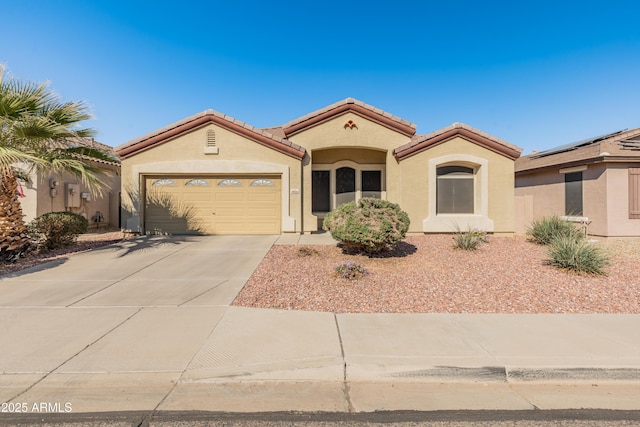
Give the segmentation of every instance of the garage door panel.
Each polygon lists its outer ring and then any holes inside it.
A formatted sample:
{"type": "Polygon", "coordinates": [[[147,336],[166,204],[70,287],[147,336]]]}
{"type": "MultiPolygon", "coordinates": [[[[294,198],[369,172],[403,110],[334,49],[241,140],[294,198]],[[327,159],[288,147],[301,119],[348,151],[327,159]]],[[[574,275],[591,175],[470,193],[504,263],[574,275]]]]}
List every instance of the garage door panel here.
{"type": "Polygon", "coordinates": [[[278,213],[277,209],[273,208],[254,208],[252,209],[248,209],[246,216],[257,218],[263,217],[267,217],[266,219],[270,221],[278,217],[278,213]]]}
{"type": "Polygon", "coordinates": [[[215,209],[215,214],[217,218],[216,220],[222,220],[222,217],[241,217],[245,215],[245,207],[229,207],[217,206],[215,209]]]}
{"type": "Polygon", "coordinates": [[[146,181],[147,194],[145,212],[145,227],[147,231],[175,234],[207,233],[216,234],[279,234],[281,225],[281,202],[280,177],[262,176],[218,175],[220,176],[161,176],[148,177],[146,181]]]}
{"type": "Polygon", "coordinates": [[[243,202],[246,198],[244,192],[236,190],[235,192],[229,191],[225,191],[215,194],[215,202],[243,202]]]}

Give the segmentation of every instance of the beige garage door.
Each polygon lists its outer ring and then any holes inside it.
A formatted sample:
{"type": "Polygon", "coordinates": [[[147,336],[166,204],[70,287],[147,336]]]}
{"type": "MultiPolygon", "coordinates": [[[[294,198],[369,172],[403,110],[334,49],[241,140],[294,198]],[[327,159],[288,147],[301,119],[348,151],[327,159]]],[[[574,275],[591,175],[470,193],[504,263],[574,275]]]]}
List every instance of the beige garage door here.
{"type": "Polygon", "coordinates": [[[145,178],[145,228],[148,233],[187,234],[279,234],[281,230],[281,180],[279,176],[264,175],[258,176],[232,175],[217,175],[215,176],[149,176],[145,178]]]}

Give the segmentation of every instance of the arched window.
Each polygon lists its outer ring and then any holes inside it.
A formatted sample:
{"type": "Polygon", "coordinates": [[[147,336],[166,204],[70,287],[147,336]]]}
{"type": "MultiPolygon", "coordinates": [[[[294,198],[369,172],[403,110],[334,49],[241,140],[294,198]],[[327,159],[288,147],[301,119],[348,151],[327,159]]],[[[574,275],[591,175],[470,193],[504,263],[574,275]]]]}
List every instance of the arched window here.
{"type": "Polygon", "coordinates": [[[259,179],[252,181],[250,184],[251,187],[257,187],[266,186],[270,187],[274,186],[274,184],[271,180],[265,179],[259,179]]]}
{"type": "Polygon", "coordinates": [[[224,179],[224,180],[219,181],[217,185],[221,187],[235,187],[243,185],[238,181],[234,179],[224,179]]]}
{"type": "Polygon", "coordinates": [[[152,184],[152,186],[169,186],[173,187],[177,185],[176,184],[173,180],[165,178],[155,180],[152,184]]]}
{"type": "Polygon", "coordinates": [[[436,171],[437,191],[436,214],[474,214],[474,169],[469,167],[457,165],[438,166],[436,171]]]}
{"type": "Polygon", "coordinates": [[[187,181],[185,184],[185,186],[209,186],[208,182],[202,179],[194,179],[187,181]]]}

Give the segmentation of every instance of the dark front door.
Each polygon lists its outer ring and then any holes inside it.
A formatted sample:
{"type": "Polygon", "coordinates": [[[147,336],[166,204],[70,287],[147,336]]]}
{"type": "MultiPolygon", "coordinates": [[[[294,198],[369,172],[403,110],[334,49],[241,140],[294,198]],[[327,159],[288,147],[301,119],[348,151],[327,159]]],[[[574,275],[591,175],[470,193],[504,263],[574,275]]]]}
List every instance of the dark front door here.
{"type": "Polygon", "coordinates": [[[312,212],[330,212],[330,171],[314,170],[312,173],[312,212]]]}

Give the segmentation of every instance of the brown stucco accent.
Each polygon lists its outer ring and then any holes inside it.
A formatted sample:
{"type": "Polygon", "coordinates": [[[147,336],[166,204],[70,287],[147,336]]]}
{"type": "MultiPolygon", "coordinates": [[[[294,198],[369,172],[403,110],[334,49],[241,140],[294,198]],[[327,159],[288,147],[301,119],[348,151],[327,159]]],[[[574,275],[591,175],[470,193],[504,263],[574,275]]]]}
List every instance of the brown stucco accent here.
{"type": "Polygon", "coordinates": [[[459,127],[455,127],[451,129],[433,136],[428,135],[425,139],[419,140],[395,149],[393,153],[396,159],[399,161],[412,156],[430,148],[450,140],[459,136],[498,154],[502,155],[512,160],[517,159],[520,155],[520,151],[515,147],[505,145],[465,128],[459,127]]]}
{"type": "Polygon", "coordinates": [[[291,157],[301,160],[305,154],[304,148],[283,141],[279,141],[272,137],[268,136],[265,131],[256,132],[253,127],[237,120],[232,121],[214,114],[206,114],[206,115],[181,123],[176,126],[163,131],[159,133],[127,145],[121,147],[115,152],[122,158],[127,158],[176,138],[186,133],[191,132],[212,123],[262,145],[268,147],[291,157]]]}
{"type": "Polygon", "coordinates": [[[374,111],[364,106],[348,102],[312,116],[283,126],[284,133],[288,137],[307,129],[321,124],[347,112],[351,112],[385,127],[410,137],[415,134],[415,128],[397,120],[387,113],[374,111]]]}

